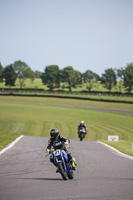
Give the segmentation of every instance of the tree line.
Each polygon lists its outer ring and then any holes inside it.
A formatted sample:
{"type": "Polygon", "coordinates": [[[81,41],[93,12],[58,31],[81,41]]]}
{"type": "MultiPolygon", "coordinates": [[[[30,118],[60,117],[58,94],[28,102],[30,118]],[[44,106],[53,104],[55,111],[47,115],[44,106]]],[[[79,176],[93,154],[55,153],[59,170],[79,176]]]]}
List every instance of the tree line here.
{"type": "Polygon", "coordinates": [[[94,84],[98,81],[106,87],[109,91],[110,92],[113,87],[117,84],[118,81],[119,85],[119,89],[120,93],[123,85],[129,94],[133,88],[133,63],[130,63],[125,66],[127,67],[116,69],[110,68],[105,70],[103,74],[100,76],[90,70],[87,70],[83,73],[80,72],[76,70],[74,70],[72,66],[68,66],[60,70],[58,65],[50,65],[45,67],[44,72],[41,72],[36,70],[35,72],[31,70],[31,69],[26,63],[19,60],[20,61],[15,61],[14,63],[9,65],[5,67],[4,68],[0,62],[0,82],[4,82],[6,86],[11,87],[15,86],[16,79],[20,80],[19,81],[19,82],[21,90],[24,86],[25,81],[27,78],[32,80],[33,82],[35,78],[41,78],[43,84],[47,86],[51,91],[56,88],[60,88],[61,83],[64,83],[62,87],[64,89],[65,87],[69,88],[70,93],[72,89],[72,87],[76,87],[80,85],[82,86],[82,83],[87,83],[87,88],[89,92],[92,89],[94,84]],[[67,86],[64,84],[67,83],[67,86]]]}

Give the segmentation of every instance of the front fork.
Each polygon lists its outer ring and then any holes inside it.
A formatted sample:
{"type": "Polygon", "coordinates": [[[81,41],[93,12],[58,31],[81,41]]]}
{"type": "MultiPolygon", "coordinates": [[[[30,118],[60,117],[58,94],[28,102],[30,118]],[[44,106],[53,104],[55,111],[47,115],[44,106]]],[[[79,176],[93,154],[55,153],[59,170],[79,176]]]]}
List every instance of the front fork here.
{"type": "Polygon", "coordinates": [[[58,160],[56,157],[56,161],[59,172],[60,171],[58,166],[60,166],[57,164],[62,162],[63,163],[63,167],[65,171],[67,171],[64,158],[63,157],[62,155],[62,160],[58,160]]]}

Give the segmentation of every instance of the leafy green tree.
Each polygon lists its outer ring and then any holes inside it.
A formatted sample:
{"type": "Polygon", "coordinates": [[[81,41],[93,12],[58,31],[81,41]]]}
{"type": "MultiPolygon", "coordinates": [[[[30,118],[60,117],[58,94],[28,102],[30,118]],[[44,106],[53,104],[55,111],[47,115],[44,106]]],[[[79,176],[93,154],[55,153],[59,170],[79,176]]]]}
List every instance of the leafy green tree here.
{"type": "Polygon", "coordinates": [[[51,66],[46,66],[45,71],[46,72],[42,73],[41,77],[43,84],[46,84],[47,86],[51,91],[55,88],[59,88],[60,86],[60,71],[58,66],[56,65],[49,65],[51,66]]]}
{"type": "Polygon", "coordinates": [[[127,90],[130,94],[133,87],[133,63],[131,63],[129,64],[125,67],[124,74],[124,85],[127,89],[127,90]]]}
{"type": "Polygon", "coordinates": [[[21,87],[21,90],[24,85],[25,80],[29,78],[29,80],[30,78],[32,82],[35,78],[35,77],[34,73],[26,63],[21,61],[17,61],[15,62],[14,63],[14,71],[16,72],[17,76],[18,80],[19,78],[20,89],[21,87]]]}
{"type": "Polygon", "coordinates": [[[36,78],[41,78],[42,72],[38,71],[37,69],[35,72],[36,73],[34,73],[36,78]]]}
{"type": "Polygon", "coordinates": [[[69,90],[71,93],[71,88],[73,87],[77,87],[75,86],[80,83],[81,79],[80,81],[81,77],[81,74],[80,76],[79,72],[74,70],[73,67],[69,66],[67,67],[65,67],[62,71],[62,80],[61,78],[62,82],[67,82],[68,84],[69,90]]]}
{"type": "Polygon", "coordinates": [[[16,82],[17,75],[14,70],[12,63],[11,65],[6,66],[3,71],[3,77],[5,81],[5,85],[7,86],[11,86],[10,87],[15,85],[15,80],[16,82]]]}
{"type": "Polygon", "coordinates": [[[2,71],[3,73],[3,67],[0,61],[0,82],[3,82],[2,71]]]}
{"type": "Polygon", "coordinates": [[[92,88],[93,87],[95,82],[99,79],[99,76],[95,73],[90,70],[87,70],[84,74],[83,76],[85,84],[87,81],[88,83],[87,88],[90,92],[92,88]]]}
{"type": "Polygon", "coordinates": [[[72,87],[76,88],[77,85],[81,85],[82,83],[82,77],[80,72],[76,70],[74,70],[74,77],[72,87]]]}
{"type": "Polygon", "coordinates": [[[104,74],[102,74],[101,79],[101,83],[105,85],[105,89],[106,87],[109,91],[110,92],[113,86],[115,86],[117,82],[116,80],[116,76],[115,71],[111,68],[107,69],[106,69],[104,74]]]}
{"type": "Polygon", "coordinates": [[[121,67],[120,69],[116,69],[116,75],[118,80],[118,84],[119,90],[121,93],[123,84],[124,74],[124,69],[121,67]]]}

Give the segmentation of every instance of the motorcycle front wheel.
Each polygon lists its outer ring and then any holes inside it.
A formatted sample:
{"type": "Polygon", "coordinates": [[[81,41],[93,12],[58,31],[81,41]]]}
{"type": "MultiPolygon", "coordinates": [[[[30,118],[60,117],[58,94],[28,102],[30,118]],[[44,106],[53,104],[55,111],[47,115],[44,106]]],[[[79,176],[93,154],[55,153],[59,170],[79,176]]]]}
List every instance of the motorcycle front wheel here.
{"type": "Polygon", "coordinates": [[[59,163],[58,164],[59,171],[61,174],[63,179],[66,180],[67,180],[67,174],[63,167],[61,162],[59,163]]]}
{"type": "Polygon", "coordinates": [[[84,140],[83,139],[83,134],[81,134],[80,137],[80,141],[84,140]]]}

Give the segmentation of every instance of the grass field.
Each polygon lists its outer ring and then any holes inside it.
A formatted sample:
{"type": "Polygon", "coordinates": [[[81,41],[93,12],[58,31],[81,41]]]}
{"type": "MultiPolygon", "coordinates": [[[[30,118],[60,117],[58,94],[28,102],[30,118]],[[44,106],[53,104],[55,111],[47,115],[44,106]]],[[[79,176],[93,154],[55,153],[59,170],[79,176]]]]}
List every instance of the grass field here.
{"type": "Polygon", "coordinates": [[[1,149],[20,135],[26,135],[44,137],[49,137],[49,133],[50,129],[55,127],[59,129],[61,134],[71,139],[77,139],[77,127],[80,121],[84,120],[86,124],[88,129],[88,133],[86,139],[90,141],[103,141],[108,143],[107,140],[108,135],[119,135],[120,142],[109,143],[114,146],[121,151],[133,156],[132,146],[133,138],[133,114],[120,113],[103,111],[92,110],[72,108],[59,107],[38,105],[32,104],[22,104],[21,102],[45,103],[71,105],[75,105],[93,107],[113,108],[118,109],[133,110],[133,105],[121,104],[102,103],[86,101],[75,100],[57,99],[53,98],[19,97],[10,97],[0,96],[0,145],[1,149]]]}
{"type": "Polygon", "coordinates": [[[69,105],[80,106],[89,107],[106,108],[112,109],[127,110],[132,110],[133,112],[133,104],[114,103],[103,102],[95,101],[82,100],[66,99],[55,98],[51,98],[45,97],[47,98],[41,97],[24,97],[4,96],[0,96],[0,100],[5,102],[9,101],[24,102],[42,103],[56,104],[59,105],[69,105]]]}

